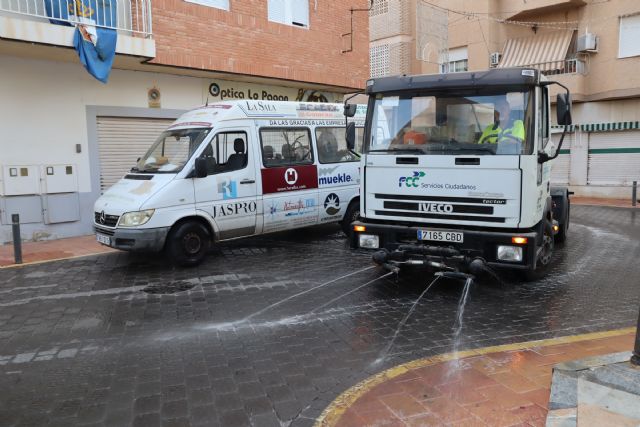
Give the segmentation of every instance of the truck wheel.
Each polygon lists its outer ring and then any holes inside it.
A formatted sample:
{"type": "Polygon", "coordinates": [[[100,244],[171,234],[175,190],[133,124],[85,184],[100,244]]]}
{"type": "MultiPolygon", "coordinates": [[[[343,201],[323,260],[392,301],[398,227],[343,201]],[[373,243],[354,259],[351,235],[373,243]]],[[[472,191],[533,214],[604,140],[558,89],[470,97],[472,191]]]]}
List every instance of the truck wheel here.
{"type": "Polygon", "coordinates": [[[190,221],[177,225],[171,232],[167,241],[166,252],[171,261],[181,266],[194,266],[202,262],[210,247],[211,239],[209,232],[205,226],[195,221],[190,221]]]}
{"type": "Polygon", "coordinates": [[[345,235],[349,236],[351,231],[351,224],[355,221],[359,220],[360,216],[360,206],[359,201],[353,201],[349,206],[341,223],[342,229],[345,235]]]}
{"type": "Polygon", "coordinates": [[[552,224],[549,220],[545,219],[543,234],[542,249],[537,261],[536,267],[535,269],[527,270],[524,275],[525,281],[532,281],[541,279],[546,275],[550,267],[554,248],[554,241],[553,228],[552,224]]]}
{"type": "Polygon", "coordinates": [[[555,242],[560,243],[562,243],[566,241],[569,226],[570,216],[570,203],[568,199],[567,202],[567,214],[565,220],[560,226],[560,228],[558,232],[555,236],[555,242]]]}

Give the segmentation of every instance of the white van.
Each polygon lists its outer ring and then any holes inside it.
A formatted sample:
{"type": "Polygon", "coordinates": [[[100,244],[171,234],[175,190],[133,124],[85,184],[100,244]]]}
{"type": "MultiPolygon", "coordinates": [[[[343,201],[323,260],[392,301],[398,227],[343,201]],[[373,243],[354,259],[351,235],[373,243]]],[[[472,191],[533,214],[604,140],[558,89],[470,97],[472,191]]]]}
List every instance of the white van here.
{"type": "MultiPolygon", "coordinates": [[[[347,150],[345,139],[345,122],[342,104],[259,101],[242,100],[216,103],[185,113],[160,136],[133,169],[95,202],[95,231],[98,242],[119,249],[133,251],[166,251],[172,260],[181,265],[193,265],[202,261],[212,243],[271,232],[333,222],[341,222],[345,230],[359,214],[359,158],[347,150]]],[[[361,140],[366,107],[359,105],[354,120],[361,140]]]]}

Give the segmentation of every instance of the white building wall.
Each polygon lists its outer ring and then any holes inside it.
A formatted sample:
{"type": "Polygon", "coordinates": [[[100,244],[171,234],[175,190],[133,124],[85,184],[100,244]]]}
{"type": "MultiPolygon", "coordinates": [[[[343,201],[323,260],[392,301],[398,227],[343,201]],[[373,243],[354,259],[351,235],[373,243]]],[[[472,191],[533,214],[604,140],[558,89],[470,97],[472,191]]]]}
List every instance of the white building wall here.
{"type": "Polygon", "coordinates": [[[2,56],[0,60],[0,117],[2,133],[0,140],[0,165],[18,164],[71,163],[78,164],[80,192],[90,192],[92,187],[89,163],[89,150],[87,136],[87,106],[133,107],[148,108],[147,91],[156,86],[161,92],[162,109],[188,109],[203,103],[203,79],[162,74],[119,70],[113,70],[108,84],[104,85],[89,75],[79,64],[27,59],[2,56]],[[76,154],[76,144],[81,144],[83,152],[76,154]]]}

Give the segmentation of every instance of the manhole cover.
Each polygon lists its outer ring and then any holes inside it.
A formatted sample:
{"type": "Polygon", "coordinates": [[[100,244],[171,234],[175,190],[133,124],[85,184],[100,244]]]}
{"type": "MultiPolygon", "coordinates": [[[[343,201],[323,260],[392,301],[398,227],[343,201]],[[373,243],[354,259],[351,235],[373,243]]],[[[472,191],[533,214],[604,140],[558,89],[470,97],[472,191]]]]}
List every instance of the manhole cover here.
{"type": "Polygon", "coordinates": [[[142,291],[151,294],[172,294],[192,289],[195,285],[194,283],[184,282],[174,282],[172,283],[167,283],[150,285],[144,288],[142,291]]]}

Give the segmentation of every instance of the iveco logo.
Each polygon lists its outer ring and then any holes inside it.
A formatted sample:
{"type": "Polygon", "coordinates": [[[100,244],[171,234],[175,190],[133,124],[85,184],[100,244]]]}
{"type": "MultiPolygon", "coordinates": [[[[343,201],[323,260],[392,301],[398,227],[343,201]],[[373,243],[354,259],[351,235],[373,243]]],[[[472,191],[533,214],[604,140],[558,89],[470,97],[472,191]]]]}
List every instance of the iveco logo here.
{"type": "Polygon", "coordinates": [[[419,211],[423,212],[444,213],[453,213],[453,207],[451,204],[431,203],[419,203],[419,211]]]}
{"type": "Polygon", "coordinates": [[[99,223],[104,225],[106,221],[106,216],[104,210],[102,210],[99,216],[99,223]]]}

